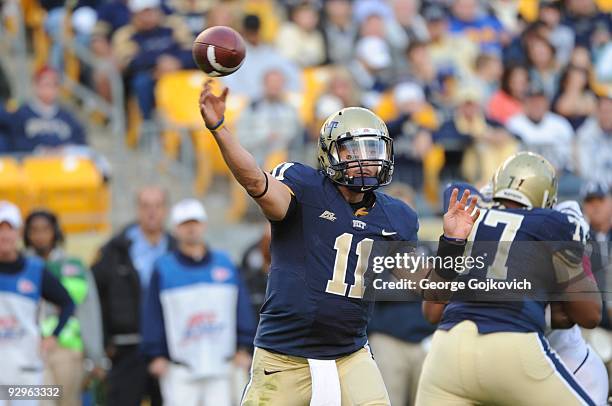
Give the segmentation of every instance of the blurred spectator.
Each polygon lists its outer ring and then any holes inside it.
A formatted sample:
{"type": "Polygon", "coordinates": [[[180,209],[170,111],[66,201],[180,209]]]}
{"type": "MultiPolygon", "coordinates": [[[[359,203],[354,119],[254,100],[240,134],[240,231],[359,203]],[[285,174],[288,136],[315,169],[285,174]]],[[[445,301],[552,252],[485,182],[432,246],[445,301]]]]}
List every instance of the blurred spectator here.
{"type": "Polygon", "coordinates": [[[231,405],[231,389],[232,358],[237,366],[246,369],[250,367],[252,346],[255,330],[255,321],[248,293],[237,270],[226,253],[211,249],[204,239],[207,217],[203,205],[195,199],[185,199],[173,206],[170,221],[178,244],[177,249],[161,257],[155,262],[142,321],[143,351],[149,360],[149,371],[159,378],[164,402],[169,405],[231,405]]]}
{"type": "Polygon", "coordinates": [[[524,104],[524,113],[515,116],[508,121],[506,125],[509,131],[518,137],[526,150],[538,153],[544,156],[557,169],[560,179],[565,171],[570,171],[574,169],[572,151],[574,133],[570,124],[564,117],[550,111],[550,102],[543,88],[536,83],[532,83],[528,90],[524,104]]]}
{"type": "Polygon", "coordinates": [[[392,62],[392,58],[391,51],[387,43],[381,38],[373,36],[369,36],[360,39],[356,45],[355,58],[351,63],[349,67],[354,80],[359,87],[362,93],[362,97],[361,104],[368,108],[374,108],[380,101],[381,95],[390,85],[390,70],[392,62]]]}
{"type": "Polygon", "coordinates": [[[527,59],[529,67],[529,72],[530,80],[537,82],[542,86],[545,93],[549,99],[553,98],[557,91],[559,75],[559,66],[555,57],[555,49],[549,41],[544,36],[533,36],[527,44],[526,51],[527,59]]]}
{"type": "Polygon", "coordinates": [[[71,1],[61,0],[40,0],[40,4],[47,12],[44,23],[45,29],[51,38],[51,44],[49,64],[55,69],[59,70],[63,70],[64,53],[65,31],[67,24],[71,29],[75,36],[75,40],[83,47],[88,47],[89,43],[89,38],[94,29],[96,22],[96,10],[99,0],[75,0],[71,1]],[[71,12],[70,22],[66,24],[65,19],[69,7],[71,12]]]}
{"type": "Polygon", "coordinates": [[[141,310],[145,300],[155,260],[176,246],[174,238],[164,231],[168,200],[166,192],[158,187],[150,186],[140,190],[136,196],[137,214],[137,223],[129,225],[101,248],[99,255],[92,267],[98,290],[102,310],[105,348],[113,364],[107,378],[108,386],[107,405],[139,405],[146,394],[150,397],[152,406],[161,405],[161,400],[157,381],[148,375],[146,362],[139,349],[141,341],[140,332],[141,310]]]}
{"type": "MultiPolygon", "coordinates": [[[[172,10],[172,14],[181,18],[183,22],[190,32],[192,37],[195,38],[203,29],[205,19],[204,18],[205,13],[211,9],[212,2],[208,0],[168,0],[169,5],[172,10]]],[[[208,20],[206,26],[211,26],[208,20]]],[[[224,24],[228,26],[232,24],[224,24]]]]}
{"type": "Polygon", "coordinates": [[[2,329],[2,345],[0,345],[0,358],[2,362],[0,373],[0,385],[40,385],[43,381],[43,361],[57,345],[57,341],[74,310],[74,304],[65,288],[49,271],[42,260],[25,255],[18,249],[22,223],[20,211],[14,204],[6,201],[0,201],[0,302],[2,303],[0,319],[0,325],[2,329]],[[59,307],[57,324],[51,335],[41,339],[39,322],[39,308],[42,298],[59,307]]]}
{"type": "Polygon", "coordinates": [[[509,119],[523,111],[522,103],[529,84],[529,78],[527,68],[521,65],[511,65],[505,67],[501,78],[500,89],[494,93],[488,103],[487,110],[487,116],[491,119],[499,122],[505,124],[509,119]]]}
{"type": "Polygon", "coordinates": [[[433,62],[430,50],[428,43],[420,42],[415,41],[409,45],[406,51],[407,70],[398,75],[398,81],[409,81],[417,83],[424,89],[427,99],[437,107],[444,103],[444,83],[440,81],[436,67],[433,62]]]}
{"type": "MultiPolygon", "coordinates": [[[[434,332],[436,327],[425,320],[421,310],[421,299],[415,295],[414,297],[403,296],[401,301],[376,301],[368,329],[368,340],[372,350],[376,355],[376,361],[386,386],[391,404],[404,406],[413,405],[416,397],[416,392],[423,362],[426,355],[426,345],[424,341],[434,332]],[[404,320],[400,324],[397,320],[404,320]]],[[[412,207],[414,206],[410,190],[394,184],[384,190],[391,196],[401,199],[412,207]]],[[[432,249],[425,245],[420,245],[415,255],[433,255],[432,249]]]]}
{"type": "Polygon", "coordinates": [[[560,78],[559,92],[553,100],[553,111],[566,118],[572,126],[576,131],[595,110],[596,106],[595,94],[591,91],[589,83],[589,72],[581,68],[578,68],[570,65],[565,69],[560,78]]]}
{"type": "Polygon", "coordinates": [[[456,0],[452,3],[451,10],[452,15],[449,28],[450,32],[455,35],[463,35],[473,42],[480,45],[482,51],[500,53],[502,45],[505,45],[506,37],[503,27],[497,18],[493,15],[486,14],[480,6],[478,0],[456,0]]]}
{"type": "Polygon", "coordinates": [[[500,86],[500,81],[502,77],[504,68],[498,55],[482,53],[476,59],[474,63],[474,70],[468,81],[470,85],[474,87],[478,93],[483,95],[483,100],[485,105],[489,104],[490,99],[500,86]]]}
{"type": "Polygon", "coordinates": [[[131,13],[128,7],[128,0],[110,0],[101,4],[97,11],[97,20],[90,39],[90,48],[93,54],[101,60],[106,61],[106,63],[98,63],[93,66],[92,77],[93,85],[97,93],[103,98],[108,101],[112,100],[111,84],[108,76],[110,68],[119,66],[111,46],[111,41],[114,34],[117,30],[129,24],[131,19],[131,13]]]}
{"type": "Polygon", "coordinates": [[[250,301],[253,307],[254,313],[259,320],[259,313],[264,303],[268,278],[268,274],[271,261],[270,249],[271,235],[271,228],[270,223],[266,223],[261,238],[249,247],[243,254],[240,269],[242,278],[247,286],[250,296],[250,301]]]}
{"type": "Polygon", "coordinates": [[[406,48],[411,41],[428,41],[429,35],[425,20],[419,13],[419,0],[391,0],[391,4],[394,14],[394,19],[389,21],[386,28],[388,38],[396,54],[401,54],[406,48]]]}
{"type": "Polygon", "coordinates": [[[242,111],[237,123],[236,134],[242,145],[250,151],[261,166],[270,169],[287,159],[286,155],[291,142],[304,133],[301,124],[297,110],[286,100],[285,79],[281,71],[271,70],[264,75],[264,96],[260,99],[253,100],[250,105],[242,111]],[[285,158],[274,158],[280,154],[285,158]],[[268,164],[268,160],[275,161],[268,164]]]}
{"type": "Polygon", "coordinates": [[[571,28],[574,32],[576,37],[575,44],[591,48],[593,41],[594,35],[597,31],[602,30],[609,33],[612,29],[612,25],[611,15],[602,13],[598,10],[597,6],[593,0],[565,0],[565,14],[563,19],[563,23],[571,28]]]}
{"type": "Polygon", "coordinates": [[[349,0],[330,0],[325,2],[324,7],[324,19],[322,27],[325,42],[326,56],[326,61],[333,64],[344,64],[349,62],[353,56],[353,49],[357,34],[357,28],[352,18],[352,6],[349,0]]]}
{"type": "Polygon", "coordinates": [[[585,121],[585,122],[577,131],[578,166],[580,175],[587,180],[596,181],[612,185],[612,92],[598,96],[596,113],[585,121]]]}
{"type": "MultiPolygon", "coordinates": [[[[240,11],[238,3],[231,2],[214,2],[206,14],[206,28],[220,25],[234,27],[238,20],[236,19],[241,10],[240,11]]],[[[197,7],[201,7],[203,4],[197,4],[197,7]]],[[[203,30],[201,28],[197,33],[203,30]]],[[[199,1],[195,2],[199,3],[199,1]]],[[[191,1],[195,0],[188,0],[191,1]]]]}
{"type": "Polygon", "coordinates": [[[252,100],[262,98],[264,93],[263,84],[263,80],[265,73],[272,69],[274,69],[282,72],[285,78],[287,91],[294,92],[298,92],[302,89],[301,77],[301,73],[298,66],[277,52],[275,48],[262,42],[261,33],[261,21],[259,17],[255,15],[246,15],[243,20],[243,27],[242,34],[246,43],[246,57],[240,69],[231,75],[227,76],[222,79],[225,85],[229,87],[234,94],[246,96],[252,100]]]}
{"type": "Polygon", "coordinates": [[[404,82],[397,85],[394,90],[394,101],[399,113],[397,117],[387,123],[389,134],[394,140],[395,168],[395,179],[405,183],[418,190],[423,187],[423,159],[432,146],[431,132],[435,126],[435,115],[432,123],[425,123],[420,118],[430,106],[426,102],[424,91],[419,85],[409,82],[404,82]]]}
{"type": "Polygon", "coordinates": [[[556,60],[560,66],[567,64],[570,58],[571,53],[574,46],[575,35],[571,28],[561,23],[562,14],[561,13],[561,2],[558,0],[546,0],[539,2],[539,20],[545,24],[550,33],[547,37],[555,49],[556,60]]]}
{"type": "Polygon", "coordinates": [[[373,12],[366,16],[361,22],[359,26],[359,37],[377,37],[386,40],[387,34],[386,22],[383,16],[377,12],[373,12]]]}
{"type": "Polygon", "coordinates": [[[110,41],[113,35],[117,30],[130,23],[131,17],[131,12],[128,6],[128,0],[110,0],[101,3],[97,10],[97,19],[94,31],[94,36],[100,36],[110,41]]]}
{"type": "MultiPolygon", "coordinates": [[[[47,355],[45,369],[45,385],[61,385],[63,389],[61,399],[56,403],[60,406],[76,406],[81,404],[81,390],[86,377],[85,372],[92,373],[98,378],[102,378],[108,365],[108,361],[105,357],[102,339],[102,326],[99,300],[93,275],[78,258],[68,256],[63,249],[64,238],[57,218],[53,213],[46,211],[34,211],[25,219],[24,236],[24,245],[29,255],[37,256],[46,262],[47,269],[60,281],[69,294],[76,306],[75,316],[70,319],[57,339],[57,346],[51,349],[47,355]],[[83,370],[86,365],[89,371],[83,370]]],[[[43,306],[44,317],[41,324],[43,337],[51,336],[58,322],[57,310],[49,306],[43,306]]]]}
{"type": "Polygon", "coordinates": [[[576,46],[572,51],[570,59],[569,65],[584,69],[591,72],[592,68],[591,54],[589,49],[585,47],[581,46],[576,46]]]}
{"type": "MultiPolygon", "coordinates": [[[[598,242],[612,242],[612,196],[610,188],[606,183],[594,182],[587,182],[584,186],[581,192],[583,203],[583,208],[585,216],[589,222],[592,240],[598,242]]],[[[602,252],[606,257],[609,262],[611,252],[608,253],[602,252]]],[[[605,250],[610,251],[612,247],[608,246],[605,250]]],[[[596,268],[601,271],[604,268],[596,268]]]]}
{"type": "Polygon", "coordinates": [[[304,2],[294,7],[290,14],[291,20],[282,25],[279,31],[276,43],[279,52],[287,58],[302,67],[316,66],[322,64],[325,60],[325,45],[322,33],[316,29],[319,21],[319,15],[318,11],[312,3],[304,2]]]}
{"type": "Polygon", "coordinates": [[[56,71],[45,66],[34,75],[34,99],[20,107],[11,117],[11,134],[9,150],[13,152],[31,152],[40,147],[57,147],[69,145],[86,145],[85,131],[82,125],[74,115],[59,105],[58,100],[60,93],[60,77],[56,71]]]}
{"type": "Polygon", "coordinates": [[[479,51],[478,43],[470,40],[464,36],[449,33],[449,28],[448,17],[445,11],[441,8],[437,6],[431,6],[424,10],[424,16],[427,21],[427,26],[430,38],[430,42],[428,46],[432,61],[438,72],[441,72],[448,76],[458,76],[464,78],[468,76],[479,51]]]}
{"type": "Polygon", "coordinates": [[[132,14],[131,23],[116,31],[112,40],[113,51],[118,61],[120,69],[128,82],[130,90],[137,98],[141,114],[145,120],[150,120],[155,106],[154,91],[154,86],[157,79],[165,73],[195,66],[191,52],[192,38],[188,29],[178,17],[173,16],[165,17],[161,8],[160,0],[129,0],[128,5],[132,14]]]}
{"type": "Polygon", "coordinates": [[[440,176],[443,181],[457,180],[464,179],[472,183],[490,179],[495,168],[508,156],[513,152],[514,148],[509,135],[502,129],[500,124],[486,117],[482,108],[482,95],[478,94],[473,88],[463,87],[456,92],[455,99],[456,109],[452,118],[445,122],[433,136],[433,142],[444,147],[445,163],[440,176]]]}
{"type": "Polygon", "coordinates": [[[536,21],[529,25],[516,37],[512,40],[508,46],[504,47],[502,56],[503,62],[505,66],[514,65],[526,65],[528,62],[526,53],[527,45],[533,37],[540,36],[545,38],[549,38],[550,31],[547,25],[541,21],[536,21]]]}

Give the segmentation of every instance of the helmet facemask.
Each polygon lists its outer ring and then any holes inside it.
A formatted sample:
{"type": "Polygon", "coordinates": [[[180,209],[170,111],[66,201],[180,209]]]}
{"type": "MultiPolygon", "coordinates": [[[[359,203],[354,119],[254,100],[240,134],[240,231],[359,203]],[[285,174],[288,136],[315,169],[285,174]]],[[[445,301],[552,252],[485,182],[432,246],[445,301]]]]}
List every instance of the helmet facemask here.
{"type": "Polygon", "coordinates": [[[326,151],[330,165],[326,168],[327,174],[336,183],[358,192],[364,192],[372,190],[390,183],[393,170],[393,150],[392,139],[385,134],[371,129],[364,129],[345,134],[332,141],[326,151]]]}

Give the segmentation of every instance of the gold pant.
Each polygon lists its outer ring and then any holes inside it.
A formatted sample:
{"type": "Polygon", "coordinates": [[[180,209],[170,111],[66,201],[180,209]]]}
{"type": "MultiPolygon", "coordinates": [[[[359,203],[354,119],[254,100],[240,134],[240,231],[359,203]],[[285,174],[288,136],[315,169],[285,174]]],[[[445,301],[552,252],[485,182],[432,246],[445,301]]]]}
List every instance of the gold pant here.
{"type": "MultiPolygon", "coordinates": [[[[308,406],[311,398],[311,382],[310,367],[306,358],[283,355],[257,348],[254,355],[251,377],[242,401],[242,406],[308,406]]],[[[336,360],[341,388],[342,406],[362,405],[367,406],[389,406],[390,402],[380,373],[375,362],[367,349],[363,348],[353,353],[336,360]]]]}
{"type": "Polygon", "coordinates": [[[476,325],[470,321],[463,321],[448,331],[437,330],[434,335],[431,348],[425,361],[417,393],[416,406],[509,405],[555,405],[564,406],[590,404],[582,397],[586,395],[556,355],[550,355],[547,343],[543,343],[536,333],[521,333],[505,332],[485,334],[479,334],[476,325]]]}

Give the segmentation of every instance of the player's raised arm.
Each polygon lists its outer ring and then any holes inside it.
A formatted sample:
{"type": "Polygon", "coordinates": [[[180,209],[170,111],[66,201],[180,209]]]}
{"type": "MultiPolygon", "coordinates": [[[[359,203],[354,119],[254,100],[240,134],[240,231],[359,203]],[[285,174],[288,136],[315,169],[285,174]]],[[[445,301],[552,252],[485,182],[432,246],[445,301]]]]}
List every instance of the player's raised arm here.
{"type": "MultiPolygon", "coordinates": [[[[480,214],[480,209],[476,207],[477,200],[474,196],[470,199],[470,191],[465,189],[460,200],[456,200],[460,191],[456,188],[451,193],[448,209],[443,218],[443,226],[444,234],[440,238],[437,252],[437,256],[444,258],[455,258],[463,255],[467,239],[474,225],[480,214]]],[[[452,268],[435,268],[428,275],[429,280],[435,282],[448,282],[454,280],[458,275],[456,271],[452,268]]],[[[423,300],[443,303],[450,299],[451,294],[451,290],[447,288],[442,288],[438,289],[429,289],[423,292],[423,300]]]]}
{"type": "Polygon", "coordinates": [[[221,151],[223,158],[237,181],[245,188],[247,192],[261,208],[265,216],[271,220],[282,220],[288,211],[291,201],[291,193],[285,185],[261,169],[257,164],[253,156],[239,143],[237,138],[224,125],[224,118],[228,88],[224,89],[220,95],[214,95],[211,90],[211,80],[206,80],[200,95],[199,104],[200,111],[206,126],[212,133],[221,151]]]}

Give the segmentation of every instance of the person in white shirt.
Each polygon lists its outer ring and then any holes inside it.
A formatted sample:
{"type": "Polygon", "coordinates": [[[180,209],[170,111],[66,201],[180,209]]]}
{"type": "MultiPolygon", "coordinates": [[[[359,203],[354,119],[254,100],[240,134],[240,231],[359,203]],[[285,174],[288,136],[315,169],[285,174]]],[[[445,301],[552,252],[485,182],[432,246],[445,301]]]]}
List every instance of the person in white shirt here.
{"type": "Polygon", "coordinates": [[[572,147],[573,131],[571,126],[565,118],[550,111],[550,102],[544,92],[543,88],[533,84],[529,89],[524,104],[524,112],[511,118],[506,125],[508,130],[520,139],[523,145],[524,149],[541,154],[554,165],[557,170],[573,170],[572,155],[572,147]]]}

